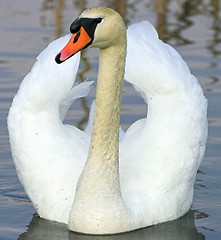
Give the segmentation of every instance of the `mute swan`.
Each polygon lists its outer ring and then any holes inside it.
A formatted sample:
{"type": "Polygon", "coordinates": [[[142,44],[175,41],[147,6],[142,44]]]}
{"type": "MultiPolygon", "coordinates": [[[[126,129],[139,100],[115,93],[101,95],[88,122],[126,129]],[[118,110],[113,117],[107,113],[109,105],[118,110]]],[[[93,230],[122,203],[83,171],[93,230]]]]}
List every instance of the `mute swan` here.
{"type": "Polygon", "coordinates": [[[150,23],[142,22],[129,27],[126,40],[126,29],[121,17],[115,11],[105,8],[93,8],[84,11],[71,25],[72,36],[67,36],[52,43],[39,56],[30,74],[26,76],[12,104],[8,118],[8,125],[12,154],[20,180],[40,216],[47,219],[67,223],[70,230],[92,234],[109,234],[129,231],[178,218],[188,212],[191,206],[193,197],[193,187],[196,173],[204,154],[207,135],[207,102],[196,79],[190,72],[187,66],[180,56],[173,48],[159,40],[156,31],[150,23]],[[63,116],[71,103],[71,99],[86,95],[91,83],[84,83],[78,86],[79,92],[72,87],[79,60],[79,51],[87,46],[100,48],[98,77],[95,112],[91,141],[89,135],[79,129],[62,124],[59,108],[63,107],[63,116]],[[136,122],[130,127],[119,142],[119,122],[122,80],[125,73],[125,79],[132,83],[148,104],[148,113],[147,118],[136,122]],[[127,56],[125,68],[126,44],[127,46],[127,56]],[[58,65],[54,62],[55,53],[59,53],[55,59],[58,65]]]}

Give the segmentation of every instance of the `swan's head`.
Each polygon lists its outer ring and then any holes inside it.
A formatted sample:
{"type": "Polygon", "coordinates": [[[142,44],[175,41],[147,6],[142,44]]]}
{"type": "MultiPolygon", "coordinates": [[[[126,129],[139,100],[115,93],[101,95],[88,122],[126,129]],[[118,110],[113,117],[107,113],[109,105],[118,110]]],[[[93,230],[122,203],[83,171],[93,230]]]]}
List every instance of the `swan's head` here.
{"type": "Polygon", "coordinates": [[[70,28],[72,35],[69,41],[65,47],[58,54],[55,59],[58,64],[63,62],[81,50],[90,47],[101,48],[106,48],[112,46],[116,44],[120,44],[124,41],[126,41],[126,29],[123,21],[120,15],[112,9],[108,8],[98,7],[100,8],[93,8],[85,10],[71,25],[70,28]]]}

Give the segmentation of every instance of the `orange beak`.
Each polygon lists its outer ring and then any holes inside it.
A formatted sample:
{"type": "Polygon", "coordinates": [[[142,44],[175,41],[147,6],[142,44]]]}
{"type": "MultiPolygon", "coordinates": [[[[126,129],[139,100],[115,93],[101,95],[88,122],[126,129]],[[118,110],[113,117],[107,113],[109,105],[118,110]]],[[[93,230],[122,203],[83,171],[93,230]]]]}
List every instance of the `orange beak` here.
{"type": "Polygon", "coordinates": [[[88,34],[85,30],[84,27],[81,26],[79,31],[76,33],[72,34],[72,35],[69,41],[63,49],[58,54],[55,59],[55,61],[59,64],[65,61],[72,56],[81,50],[87,47],[92,41],[91,37],[88,34]]]}

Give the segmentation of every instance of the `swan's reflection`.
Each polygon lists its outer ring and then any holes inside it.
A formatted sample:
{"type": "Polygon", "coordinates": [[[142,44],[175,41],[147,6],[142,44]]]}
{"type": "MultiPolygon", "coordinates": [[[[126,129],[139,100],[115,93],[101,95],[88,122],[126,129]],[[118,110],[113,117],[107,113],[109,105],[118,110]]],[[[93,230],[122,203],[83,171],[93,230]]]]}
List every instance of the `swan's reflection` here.
{"type": "Polygon", "coordinates": [[[103,240],[101,239],[110,240],[178,240],[204,240],[205,238],[201,233],[197,232],[194,223],[194,214],[191,210],[187,215],[182,218],[175,221],[170,222],[143,229],[128,233],[116,235],[108,236],[93,236],[83,235],[72,233],[68,231],[66,225],[62,224],[55,223],[50,221],[40,219],[38,216],[34,216],[31,222],[27,232],[23,233],[17,240],[59,240],[103,240]]]}

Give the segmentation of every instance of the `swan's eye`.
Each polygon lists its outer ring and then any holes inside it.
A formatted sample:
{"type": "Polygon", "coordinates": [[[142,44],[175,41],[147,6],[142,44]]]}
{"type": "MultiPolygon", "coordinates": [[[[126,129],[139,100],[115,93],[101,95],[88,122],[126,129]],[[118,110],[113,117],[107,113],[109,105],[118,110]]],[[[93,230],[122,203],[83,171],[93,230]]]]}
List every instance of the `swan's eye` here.
{"type": "Polygon", "coordinates": [[[96,18],[95,21],[97,24],[102,22],[103,18],[96,18]]]}

